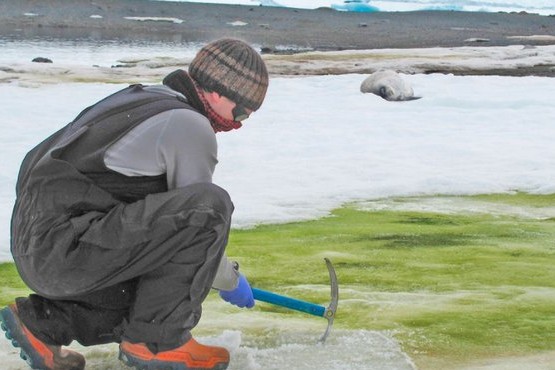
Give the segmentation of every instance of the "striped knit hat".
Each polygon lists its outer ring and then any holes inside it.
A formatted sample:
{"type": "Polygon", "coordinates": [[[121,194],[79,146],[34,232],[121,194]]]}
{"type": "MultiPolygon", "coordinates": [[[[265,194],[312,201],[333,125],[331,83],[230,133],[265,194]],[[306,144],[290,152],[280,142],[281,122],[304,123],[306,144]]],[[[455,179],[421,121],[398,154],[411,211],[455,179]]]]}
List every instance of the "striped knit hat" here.
{"type": "Polygon", "coordinates": [[[268,86],[268,73],[264,62],[259,54],[251,47],[243,41],[232,39],[221,39],[205,45],[197,54],[189,66],[189,74],[204,90],[221,94],[234,102],[251,110],[255,111],[262,105],[268,86]]]}

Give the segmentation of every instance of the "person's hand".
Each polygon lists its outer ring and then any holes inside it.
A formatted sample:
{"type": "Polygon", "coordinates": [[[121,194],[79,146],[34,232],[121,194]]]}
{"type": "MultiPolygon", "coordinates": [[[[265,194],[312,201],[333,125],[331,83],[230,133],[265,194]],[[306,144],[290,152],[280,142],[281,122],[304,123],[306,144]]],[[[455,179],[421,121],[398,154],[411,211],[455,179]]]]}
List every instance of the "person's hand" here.
{"type": "Polygon", "coordinates": [[[238,285],[234,290],[228,291],[219,290],[220,297],[224,300],[241,308],[247,307],[248,308],[252,308],[255,304],[251,287],[246,278],[243,274],[240,273],[238,285]]]}

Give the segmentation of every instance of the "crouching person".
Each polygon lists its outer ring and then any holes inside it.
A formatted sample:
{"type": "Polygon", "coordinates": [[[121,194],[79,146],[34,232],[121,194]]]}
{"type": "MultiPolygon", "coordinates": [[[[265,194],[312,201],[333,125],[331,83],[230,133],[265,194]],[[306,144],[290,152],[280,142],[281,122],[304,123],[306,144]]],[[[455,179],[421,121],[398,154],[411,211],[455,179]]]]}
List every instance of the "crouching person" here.
{"type": "Polygon", "coordinates": [[[245,42],[224,38],[208,44],[200,50],[186,71],[178,70],[165,77],[163,84],[150,86],[132,85],[87,108],[72,122],[46,139],[27,154],[20,169],[11,229],[11,251],[21,278],[36,293],[18,300],[0,311],[3,330],[33,369],[82,370],[86,366],[82,354],[63,348],[75,340],[86,346],[115,342],[120,343],[120,358],[125,364],[143,369],[226,369],[230,360],[227,349],[199,344],[190,333],[201,317],[201,305],[212,287],[218,289],[223,299],[240,307],[253,308],[254,302],[248,280],[224,254],[234,207],[226,191],[211,182],[217,159],[216,132],[241,128],[241,122],[262,105],[268,85],[268,74],[261,56],[245,42]]]}

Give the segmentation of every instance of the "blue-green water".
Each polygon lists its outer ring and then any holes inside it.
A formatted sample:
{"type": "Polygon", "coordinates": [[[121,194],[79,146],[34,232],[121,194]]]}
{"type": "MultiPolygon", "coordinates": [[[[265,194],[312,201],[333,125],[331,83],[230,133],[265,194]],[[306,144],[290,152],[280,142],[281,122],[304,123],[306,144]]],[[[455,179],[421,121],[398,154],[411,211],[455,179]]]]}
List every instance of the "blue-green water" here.
{"type": "Polygon", "coordinates": [[[309,9],[315,9],[321,7],[330,7],[341,10],[364,11],[362,10],[397,11],[438,10],[448,11],[451,10],[463,11],[502,12],[522,12],[535,13],[543,15],[555,15],[555,0],[436,0],[385,0],[381,1],[377,0],[320,0],[172,0],[178,1],[230,4],[249,5],[278,6],[309,9]]]}

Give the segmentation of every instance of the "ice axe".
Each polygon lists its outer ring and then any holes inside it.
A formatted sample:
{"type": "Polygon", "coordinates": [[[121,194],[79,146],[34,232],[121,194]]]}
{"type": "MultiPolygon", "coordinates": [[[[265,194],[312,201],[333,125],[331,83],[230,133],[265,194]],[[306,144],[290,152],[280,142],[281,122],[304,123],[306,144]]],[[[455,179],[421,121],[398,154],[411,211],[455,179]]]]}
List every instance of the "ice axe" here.
{"type": "Polygon", "coordinates": [[[326,318],[328,321],[327,329],[319,341],[323,344],[331,331],[338,304],[338,284],[335,271],[329,259],[324,258],[328,269],[331,287],[331,302],[327,308],[323,306],[293,298],[256,288],[252,288],[254,299],[295,310],[307,313],[312,315],[326,318]]]}

